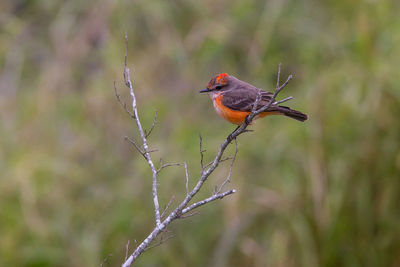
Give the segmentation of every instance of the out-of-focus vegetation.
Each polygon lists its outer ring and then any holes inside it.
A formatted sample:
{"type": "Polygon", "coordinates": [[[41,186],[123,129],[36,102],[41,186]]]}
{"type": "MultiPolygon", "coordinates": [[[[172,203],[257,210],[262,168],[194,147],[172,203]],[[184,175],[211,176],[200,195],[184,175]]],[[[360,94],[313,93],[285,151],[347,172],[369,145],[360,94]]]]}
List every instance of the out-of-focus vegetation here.
{"type": "MultiPolygon", "coordinates": [[[[309,121],[302,123],[282,117],[271,117],[258,121],[252,128],[256,131],[240,137],[238,157],[229,186],[238,190],[236,195],[202,208],[201,214],[173,224],[170,228],[175,237],[163,245],[143,254],[136,264],[142,266],[400,266],[400,2],[396,0],[269,1],[247,0],[200,1],[196,0],[80,1],[6,1],[0,3],[0,266],[98,266],[107,255],[111,254],[104,266],[117,266],[124,260],[126,241],[141,241],[153,227],[154,217],[152,206],[150,172],[144,160],[122,139],[126,135],[137,138],[134,124],[115,100],[113,89],[114,79],[125,100],[130,100],[122,81],[125,30],[129,38],[129,64],[134,70],[133,78],[143,124],[150,127],[156,107],[158,111],[159,122],[149,141],[158,151],[152,156],[170,162],[188,161],[192,184],[199,173],[198,133],[203,135],[207,160],[212,158],[222,140],[234,127],[216,116],[209,98],[198,93],[215,73],[226,72],[268,90],[274,87],[278,63],[282,61],[284,74],[295,73],[295,78],[280,97],[295,96],[289,105],[309,114],[309,121]]],[[[172,194],[176,196],[175,204],[185,195],[184,169],[171,167],[161,175],[159,185],[161,206],[166,204],[172,194]]],[[[208,196],[215,185],[223,180],[228,170],[228,162],[213,175],[198,198],[208,196]]]]}

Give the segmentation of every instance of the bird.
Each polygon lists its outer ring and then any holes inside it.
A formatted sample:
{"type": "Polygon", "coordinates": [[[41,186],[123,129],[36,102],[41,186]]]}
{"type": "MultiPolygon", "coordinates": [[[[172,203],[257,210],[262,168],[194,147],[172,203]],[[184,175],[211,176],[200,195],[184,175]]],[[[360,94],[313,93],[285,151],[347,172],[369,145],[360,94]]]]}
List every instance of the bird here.
{"type": "MultiPolygon", "coordinates": [[[[247,117],[252,111],[260,91],[261,91],[261,97],[256,108],[256,110],[268,105],[274,93],[264,91],[254,86],[226,73],[222,73],[213,77],[209,82],[206,88],[200,91],[200,93],[208,93],[213,103],[213,105],[218,115],[229,122],[240,126],[245,122],[247,117]]],[[[271,104],[271,106],[265,111],[256,116],[254,119],[262,118],[268,115],[283,115],[302,122],[308,119],[307,115],[301,112],[285,106],[271,104]]]]}

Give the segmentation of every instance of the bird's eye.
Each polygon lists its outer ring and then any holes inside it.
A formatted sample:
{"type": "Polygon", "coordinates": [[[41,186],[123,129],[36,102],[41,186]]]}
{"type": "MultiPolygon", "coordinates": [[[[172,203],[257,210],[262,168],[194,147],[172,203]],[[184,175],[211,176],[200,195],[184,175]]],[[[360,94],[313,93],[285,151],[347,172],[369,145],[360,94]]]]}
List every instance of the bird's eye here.
{"type": "Polygon", "coordinates": [[[222,86],[220,85],[218,85],[214,88],[217,90],[223,89],[222,88],[222,86]]]}

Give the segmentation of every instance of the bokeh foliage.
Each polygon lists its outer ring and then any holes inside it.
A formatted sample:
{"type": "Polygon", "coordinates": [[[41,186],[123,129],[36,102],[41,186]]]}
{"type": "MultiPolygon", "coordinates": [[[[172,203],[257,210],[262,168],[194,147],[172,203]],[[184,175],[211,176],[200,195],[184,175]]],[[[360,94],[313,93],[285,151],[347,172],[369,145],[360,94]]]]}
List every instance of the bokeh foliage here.
{"type": "MultiPolygon", "coordinates": [[[[117,103],[113,90],[113,80],[128,103],[129,97],[122,81],[125,30],[129,38],[129,64],[134,71],[133,79],[143,123],[149,127],[153,118],[154,108],[158,108],[159,122],[149,141],[158,151],[152,156],[170,162],[188,162],[193,183],[199,173],[198,133],[203,135],[207,160],[212,158],[222,140],[234,127],[216,117],[208,97],[197,93],[215,73],[227,72],[264,89],[273,89],[278,64],[282,61],[284,76],[292,72],[296,77],[281,96],[293,95],[296,99],[289,104],[309,114],[310,120],[303,124],[281,117],[270,117],[256,123],[253,132],[239,138],[239,153],[233,172],[231,187],[238,189],[238,194],[202,208],[201,214],[173,224],[170,228],[175,237],[165,244],[145,253],[136,266],[400,266],[400,84],[398,64],[400,60],[400,2],[396,0],[337,0],[333,1],[247,0],[200,1],[196,0],[80,1],[39,1],[0,1],[0,266],[97,266],[110,254],[105,266],[117,266],[124,260],[126,241],[141,241],[153,226],[150,171],[144,161],[122,138],[126,135],[137,138],[134,124],[117,103]]],[[[175,204],[185,195],[183,168],[170,168],[159,177],[160,199],[163,206],[175,194],[175,204]]],[[[224,179],[229,169],[226,163],[213,175],[198,198],[208,196],[216,184],[224,179]]]]}

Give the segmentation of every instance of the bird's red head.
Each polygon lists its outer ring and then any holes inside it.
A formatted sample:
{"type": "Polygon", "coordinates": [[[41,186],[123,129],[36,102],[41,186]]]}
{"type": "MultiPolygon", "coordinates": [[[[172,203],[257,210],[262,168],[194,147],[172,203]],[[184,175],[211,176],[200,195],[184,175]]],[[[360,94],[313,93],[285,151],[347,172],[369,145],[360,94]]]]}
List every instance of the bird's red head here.
{"type": "Polygon", "coordinates": [[[216,86],[223,86],[227,84],[227,79],[229,75],[226,73],[221,73],[212,78],[209,82],[207,86],[208,89],[210,89],[216,86]]]}
{"type": "Polygon", "coordinates": [[[221,89],[228,84],[228,80],[229,76],[227,73],[221,73],[212,78],[209,82],[206,89],[199,91],[202,92],[207,92],[219,90],[221,89]]]}

